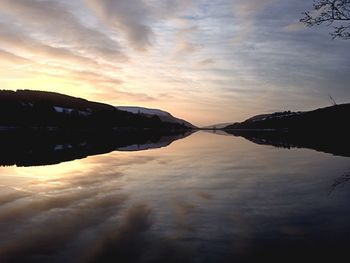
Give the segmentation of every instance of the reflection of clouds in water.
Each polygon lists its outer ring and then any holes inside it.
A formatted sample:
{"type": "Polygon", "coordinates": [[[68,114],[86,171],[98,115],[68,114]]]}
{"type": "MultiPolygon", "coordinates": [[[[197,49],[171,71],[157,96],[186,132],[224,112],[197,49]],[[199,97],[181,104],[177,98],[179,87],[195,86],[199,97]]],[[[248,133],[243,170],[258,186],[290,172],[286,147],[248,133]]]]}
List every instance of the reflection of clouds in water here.
{"type": "Polygon", "coordinates": [[[66,177],[59,179],[53,179],[32,181],[22,190],[26,190],[25,195],[18,191],[10,193],[15,197],[20,196],[11,200],[7,200],[7,206],[0,208],[0,219],[3,220],[14,218],[16,219],[52,209],[57,208],[67,207],[88,198],[95,198],[99,192],[108,193],[109,191],[118,190],[120,186],[117,182],[121,174],[115,174],[114,172],[102,171],[92,171],[86,174],[72,174],[72,177],[66,177]]]}
{"type": "Polygon", "coordinates": [[[152,210],[148,205],[141,204],[130,207],[125,213],[120,223],[115,222],[115,225],[105,230],[105,232],[100,234],[97,238],[92,247],[88,249],[87,259],[97,259],[101,262],[105,262],[109,260],[115,260],[113,261],[121,260],[124,262],[129,259],[137,259],[140,255],[140,253],[145,244],[144,243],[143,234],[149,230],[154,222],[151,216],[152,210]]]}
{"type": "Polygon", "coordinates": [[[186,262],[189,254],[189,248],[183,248],[170,238],[158,236],[148,237],[148,233],[155,221],[152,210],[149,205],[143,204],[135,205],[125,210],[129,196],[123,188],[123,175],[118,168],[143,165],[156,159],[155,156],[138,155],[134,156],[128,155],[121,156],[117,154],[113,156],[97,156],[89,161],[88,165],[84,166],[85,159],[81,163],[82,170],[75,169],[68,174],[56,175],[52,177],[41,177],[17,188],[9,188],[0,194],[0,219],[1,223],[0,228],[0,256],[1,262],[23,261],[56,262],[76,262],[77,257],[82,261],[105,262],[112,258],[113,262],[119,259],[123,262],[132,262],[136,259],[149,258],[156,261],[161,262],[171,257],[170,262],[186,262]]]}
{"type": "MultiPolygon", "coordinates": [[[[192,232],[196,231],[196,225],[189,219],[191,219],[190,215],[198,208],[197,206],[187,202],[174,200],[174,204],[176,208],[176,216],[175,218],[176,222],[176,226],[180,232],[185,231],[185,232],[189,231],[192,232]]],[[[179,236],[182,234],[178,232],[175,234],[179,236]]]]}
{"type": "Polygon", "coordinates": [[[206,192],[200,191],[201,192],[197,192],[197,195],[202,198],[206,200],[210,200],[214,197],[212,195],[206,192]]]}
{"type": "Polygon", "coordinates": [[[79,239],[84,238],[84,232],[94,232],[102,224],[111,217],[118,212],[117,208],[125,202],[126,196],[106,196],[102,198],[89,201],[76,207],[56,209],[39,213],[36,217],[26,221],[18,229],[12,225],[11,230],[8,226],[6,232],[2,231],[2,237],[8,236],[1,246],[0,251],[0,257],[6,259],[11,259],[15,258],[17,260],[42,258],[42,262],[48,261],[47,256],[58,256],[65,249],[69,250],[71,245],[78,246],[74,249],[84,249],[80,247],[84,242],[72,245],[72,242],[80,241],[79,239]],[[12,231],[16,232],[15,239],[12,235],[12,231]]]}
{"type": "Polygon", "coordinates": [[[119,181],[122,174],[106,169],[98,169],[87,172],[83,170],[61,178],[35,180],[22,188],[27,192],[17,191],[13,189],[8,193],[0,195],[0,199],[3,204],[0,208],[0,230],[1,234],[0,249],[0,259],[22,261],[20,260],[46,261],[46,254],[59,255],[63,249],[69,250],[71,246],[75,246],[79,250],[81,245],[85,242],[84,233],[93,233],[110,218],[116,215],[128,197],[122,190],[122,185],[119,181]]]}
{"type": "Polygon", "coordinates": [[[87,262],[186,262],[193,262],[193,255],[194,251],[191,246],[184,246],[177,243],[176,240],[162,236],[153,235],[149,232],[156,223],[151,207],[146,204],[139,204],[130,207],[124,214],[120,222],[113,227],[106,229],[104,234],[100,235],[93,247],[86,250],[89,251],[85,256],[87,262]]]}
{"type": "Polygon", "coordinates": [[[2,182],[0,199],[0,262],[10,259],[47,262],[113,262],[219,262],[232,262],[248,256],[255,251],[257,255],[262,251],[277,247],[288,253],[288,245],[305,244],[308,240],[317,244],[323,243],[320,238],[333,233],[345,237],[350,216],[348,209],[349,191],[340,189],[330,198],[327,191],[334,178],[329,176],[348,166],[347,160],[305,150],[294,150],[288,151],[246,143],[242,146],[243,140],[227,137],[218,137],[222,145],[211,136],[203,135],[200,145],[179,143],[170,148],[138,153],[112,153],[76,161],[78,165],[71,165],[71,171],[67,168],[48,175],[35,177],[36,170],[23,169],[22,173],[31,171],[34,179],[13,187],[2,182]],[[281,244],[280,238],[287,242],[281,244]]]}
{"type": "Polygon", "coordinates": [[[6,189],[6,187],[2,187],[4,188],[0,188],[0,206],[1,206],[19,199],[26,197],[30,195],[30,193],[13,189],[6,189]]]}
{"type": "Polygon", "coordinates": [[[117,152],[112,152],[111,154],[100,156],[96,156],[90,160],[88,160],[88,163],[93,164],[93,163],[101,165],[107,164],[109,168],[110,167],[117,167],[133,165],[141,165],[152,161],[157,159],[157,157],[155,156],[141,154],[138,152],[133,153],[127,152],[123,153],[117,152]]]}

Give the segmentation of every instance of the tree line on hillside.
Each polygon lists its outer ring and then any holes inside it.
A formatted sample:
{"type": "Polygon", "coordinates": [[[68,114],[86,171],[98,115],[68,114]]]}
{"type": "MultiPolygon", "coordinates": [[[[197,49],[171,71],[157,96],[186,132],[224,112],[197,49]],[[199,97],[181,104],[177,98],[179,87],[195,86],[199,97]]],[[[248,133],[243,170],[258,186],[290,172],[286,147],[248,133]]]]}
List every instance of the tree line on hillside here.
{"type": "Polygon", "coordinates": [[[115,128],[124,129],[189,129],[183,124],[164,122],[156,115],[150,117],[142,114],[135,114],[119,110],[112,106],[107,104],[92,102],[82,99],[51,92],[22,90],[18,91],[0,91],[0,126],[5,127],[18,127],[25,128],[38,127],[40,128],[53,127],[64,129],[111,129],[115,128]]]}
{"type": "Polygon", "coordinates": [[[350,113],[350,104],[341,104],[304,112],[294,112],[286,111],[263,115],[263,118],[254,118],[254,117],[240,123],[236,123],[227,126],[223,129],[230,130],[274,130],[303,133],[317,133],[321,131],[324,133],[326,130],[328,134],[341,133],[346,133],[350,131],[350,129],[347,124],[347,120],[350,113]]]}

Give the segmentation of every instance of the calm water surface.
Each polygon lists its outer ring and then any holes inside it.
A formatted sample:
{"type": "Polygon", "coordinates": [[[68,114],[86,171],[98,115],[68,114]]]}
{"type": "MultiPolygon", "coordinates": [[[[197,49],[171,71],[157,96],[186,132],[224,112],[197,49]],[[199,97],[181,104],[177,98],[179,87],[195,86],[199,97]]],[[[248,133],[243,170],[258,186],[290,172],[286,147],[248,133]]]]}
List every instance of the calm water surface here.
{"type": "Polygon", "coordinates": [[[332,259],[345,255],[350,244],[350,185],[345,184],[350,167],[350,159],[307,149],[284,149],[258,145],[239,137],[225,136],[203,132],[198,132],[184,139],[176,141],[167,147],[143,151],[115,152],[49,166],[25,167],[0,167],[0,262],[256,262],[266,259],[279,262],[307,259],[311,260],[332,259]]]}

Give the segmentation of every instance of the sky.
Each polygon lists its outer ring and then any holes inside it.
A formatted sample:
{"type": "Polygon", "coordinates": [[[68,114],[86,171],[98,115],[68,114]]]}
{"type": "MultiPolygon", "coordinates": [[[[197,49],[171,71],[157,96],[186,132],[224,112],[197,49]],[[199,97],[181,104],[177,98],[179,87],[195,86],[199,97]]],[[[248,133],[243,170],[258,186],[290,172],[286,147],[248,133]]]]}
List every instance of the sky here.
{"type": "Polygon", "coordinates": [[[284,110],[306,110],[330,105],[329,94],[339,103],[350,102],[350,40],[333,39],[328,35],[332,27],[322,26],[307,28],[299,22],[303,12],[312,9],[312,0],[113,0],[0,0],[0,89],[27,89],[52,91],[120,106],[140,106],[163,109],[198,126],[227,122],[241,121],[253,115],[284,110]]]}

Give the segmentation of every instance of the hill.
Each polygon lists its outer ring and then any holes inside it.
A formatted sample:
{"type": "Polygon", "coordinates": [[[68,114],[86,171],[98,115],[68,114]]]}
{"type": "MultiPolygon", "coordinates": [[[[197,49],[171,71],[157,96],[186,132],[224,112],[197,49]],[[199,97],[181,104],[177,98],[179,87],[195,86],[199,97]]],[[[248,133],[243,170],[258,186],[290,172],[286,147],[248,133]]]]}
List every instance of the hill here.
{"type": "Polygon", "coordinates": [[[153,109],[141,107],[131,106],[118,106],[117,109],[123,111],[130,112],[136,114],[142,114],[146,116],[152,117],[153,116],[158,116],[162,121],[172,123],[176,123],[181,125],[183,124],[188,127],[195,128],[197,128],[195,126],[188,122],[182,119],[177,118],[172,115],[168,112],[161,110],[157,109],[153,109]]]}
{"type": "Polygon", "coordinates": [[[46,129],[53,130],[57,129],[80,130],[114,130],[123,131],[148,129],[169,130],[184,130],[193,129],[187,122],[177,123],[162,120],[159,116],[150,114],[136,114],[121,110],[111,105],[87,100],[52,92],[48,92],[27,90],[20,90],[14,91],[2,90],[0,93],[0,130],[8,130],[21,128],[28,129],[46,129]]]}
{"type": "Polygon", "coordinates": [[[341,104],[309,111],[301,112],[290,112],[292,111],[277,112],[272,114],[258,115],[240,123],[234,123],[223,128],[226,130],[264,130],[285,131],[298,133],[327,131],[332,133],[336,132],[340,132],[344,133],[349,131],[349,125],[347,125],[347,120],[350,115],[350,103],[346,104],[341,104]]]}

